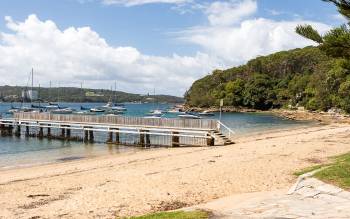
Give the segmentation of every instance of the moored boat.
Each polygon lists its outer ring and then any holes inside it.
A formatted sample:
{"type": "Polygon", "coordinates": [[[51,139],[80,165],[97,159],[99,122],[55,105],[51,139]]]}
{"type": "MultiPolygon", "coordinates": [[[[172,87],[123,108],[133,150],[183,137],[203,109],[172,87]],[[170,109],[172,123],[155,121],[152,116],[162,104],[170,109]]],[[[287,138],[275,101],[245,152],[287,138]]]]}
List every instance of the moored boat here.
{"type": "Polygon", "coordinates": [[[51,111],[51,113],[56,114],[72,114],[73,113],[73,109],[69,108],[65,108],[63,109],[56,109],[51,111]]]}
{"type": "Polygon", "coordinates": [[[201,119],[201,117],[197,115],[186,113],[185,114],[179,115],[177,116],[184,119],[201,119]]]}
{"type": "Polygon", "coordinates": [[[212,116],[216,115],[212,112],[206,110],[197,114],[201,115],[199,116],[212,116]]]}

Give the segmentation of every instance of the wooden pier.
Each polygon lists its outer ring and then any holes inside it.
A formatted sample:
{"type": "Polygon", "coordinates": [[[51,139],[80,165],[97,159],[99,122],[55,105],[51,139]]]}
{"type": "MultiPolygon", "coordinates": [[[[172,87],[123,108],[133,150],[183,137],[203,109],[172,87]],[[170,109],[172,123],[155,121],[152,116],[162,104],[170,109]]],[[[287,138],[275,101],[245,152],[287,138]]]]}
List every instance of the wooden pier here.
{"type": "Polygon", "coordinates": [[[219,121],[211,119],[181,119],[159,118],[125,117],[120,116],[102,115],[98,116],[70,114],[68,115],[60,115],[48,113],[29,113],[22,112],[14,114],[13,118],[0,119],[0,128],[1,136],[19,136],[55,139],[90,142],[105,142],[109,144],[126,145],[134,145],[143,147],[158,146],[168,146],[172,147],[187,146],[208,146],[232,144],[231,134],[234,132],[219,121]],[[227,138],[221,129],[225,129],[229,136],[227,138]]]}

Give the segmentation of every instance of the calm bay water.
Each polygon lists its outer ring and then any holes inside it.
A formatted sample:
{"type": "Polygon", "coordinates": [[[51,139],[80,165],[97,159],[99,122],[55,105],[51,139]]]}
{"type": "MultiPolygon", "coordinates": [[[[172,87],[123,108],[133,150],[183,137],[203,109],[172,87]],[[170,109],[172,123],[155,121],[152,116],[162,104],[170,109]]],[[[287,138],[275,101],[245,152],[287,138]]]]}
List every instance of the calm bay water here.
{"type": "MultiPolygon", "coordinates": [[[[28,166],[46,163],[61,162],[68,160],[111,154],[117,154],[142,150],[135,147],[109,145],[102,143],[95,143],[91,144],[79,142],[70,142],[57,140],[39,139],[32,138],[0,137],[0,169],[4,169],[21,166],[28,166]]],[[[239,135],[255,132],[300,126],[308,123],[288,120],[268,114],[254,113],[223,113],[222,117],[222,121],[239,135]]],[[[146,113],[155,108],[154,104],[124,104],[128,111],[123,115],[128,116],[145,116],[146,113]]],[[[91,107],[101,106],[104,104],[98,103],[63,103],[59,105],[79,109],[80,106],[91,107]]],[[[0,103],[0,112],[4,117],[6,112],[11,108],[11,103],[0,103]]],[[[167,104],[159,104],[158,109],[166,109],[172,106],[167,104]]],[[[172,118],[176,118],[176,114],[166,114],[165,117],[172,118]]],[[[216,113],[215,116],[208,118],[218,119],[220,114],[216,113]]],[[[22,105],[18,103],[13,106],[19,106],[22,105]]]]}

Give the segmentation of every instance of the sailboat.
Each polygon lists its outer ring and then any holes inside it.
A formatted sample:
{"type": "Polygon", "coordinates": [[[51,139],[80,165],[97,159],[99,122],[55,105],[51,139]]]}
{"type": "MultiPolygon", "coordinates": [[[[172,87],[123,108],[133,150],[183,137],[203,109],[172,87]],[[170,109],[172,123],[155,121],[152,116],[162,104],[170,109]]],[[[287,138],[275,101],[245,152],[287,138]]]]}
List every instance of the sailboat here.
{"type": "MultiPolygon", "coordinates": [[[[148,115],[147,118],[161,118],[159,117],[163,116],[163,111],[158,108],[158,107],[157,105],[157,109],[152,110],[148,113],[146,114],[148,115]]],[[[153,104],[155,107],[156,101],[155,90],[154,88],[154,93],[153,104]]],[[[157,104],[158,106],[158,101],[157,104]]]]}
{"type": "MultiPolygon", "coordinates": [[[[58,103],[57,104],[49,104],[50,108],[50,112],[54,114],[71,114],[75,111],[69,107],[60,107],[58,103]]],[[[58,101],[59,103],[59,87],[61,86],[58,86],[58,101]]]]}
{"type": "MultiPolygon", "coordinates": [[[[117,114],[122,114],[126,111],[128,110],[124,107],[119,105],[114,104],[111,100],[111,96],[107,104],[103,106],[99,109],[104,110],[105,110],[106,113],[110,114],[119,115],[117,114]]],[[[116,82],[115,82],[114,99],[115,102],[116,100],[116,82]]]]}
{"type": "MultiPolygon", "coordinates": [[[[28,79],[26,88],[23,92],[22,102],[22,106],[20,107],[15,107],[12,105],[11,104],[11,109],[7,112],[10,114],[12,114],[16,112],[32,112],[35,110],[31,107],[29,107],[23,106],[24,102],[26,97],[29,96],[31,102],[31,104],[34,98],[35,94],[33,87],[34,79],[34,74],[33,67],[30,73],[30,77],[28,79]],[[30,78],[31,78],[31,88],[30,93],[27,89],[30,78]]],[[[33,105],[32,103],[31,105],[33,105]]]]}

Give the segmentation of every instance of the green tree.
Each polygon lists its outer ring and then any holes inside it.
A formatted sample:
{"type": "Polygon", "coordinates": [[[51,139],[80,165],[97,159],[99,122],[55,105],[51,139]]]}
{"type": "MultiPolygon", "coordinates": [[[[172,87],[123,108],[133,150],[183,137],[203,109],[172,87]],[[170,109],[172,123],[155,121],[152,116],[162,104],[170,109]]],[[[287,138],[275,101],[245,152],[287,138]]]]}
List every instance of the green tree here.
{"type": "Polygon", "coordinates": [[[245,88],[243,93],[244,97],[244,103],[245,105],[255,109],[262,109],[262,110],[271,108],[273,104],[273,100],[271,99],[272,93],[271,94],[272,86],[271,79],[268,75],[264,74],[260,74],[256,73],[253,77],[249,79],[245,85],[245,88]]]}
{"type": "Polygon", "coordinates": [[[241,106],[243,103],[243,96],[242,96],[244,89],[245,83],[243,79],[240,78],[236,79],[236,80],[228,82],[225,87],[226,96],[224,102],[229,105],[236,106],[241,106]]]}

